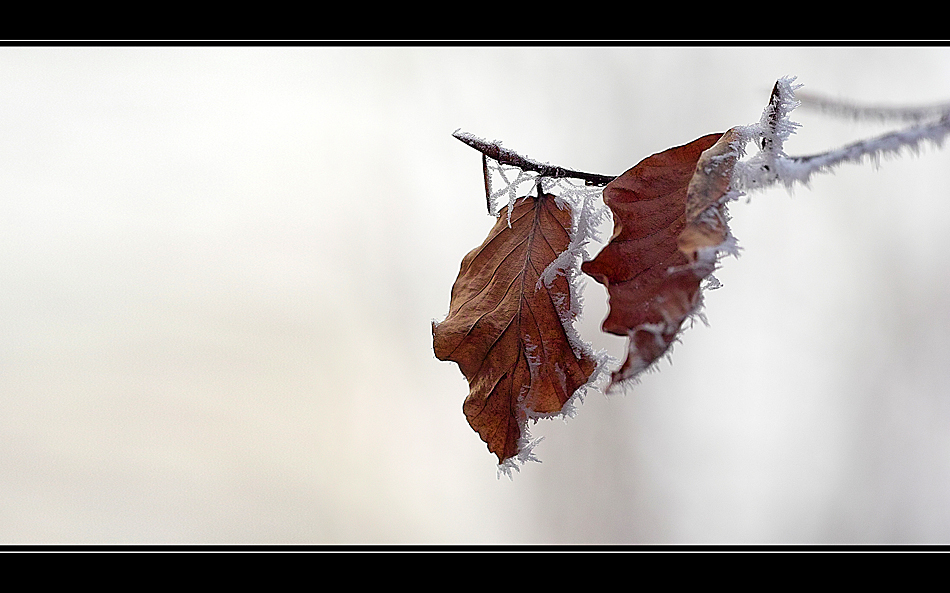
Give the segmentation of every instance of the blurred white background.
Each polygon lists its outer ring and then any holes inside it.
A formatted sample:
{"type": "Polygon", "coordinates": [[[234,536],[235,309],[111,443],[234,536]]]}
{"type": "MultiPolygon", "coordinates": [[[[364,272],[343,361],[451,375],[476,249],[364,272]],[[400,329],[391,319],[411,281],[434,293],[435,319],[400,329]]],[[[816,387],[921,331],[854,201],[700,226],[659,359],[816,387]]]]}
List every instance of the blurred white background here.
{"type": "MultiPolygon", "coordinates": [[[[883,161],[880,167],[847,165],[791,193],[777,188],[732,205],[733,231],[745,251],[716,274],[724,286],[705,297],[709,326],[688,329],[672,358],[624,396],[589,395],[573,420],[541,422],[532,428],[543,464],[529,463],[512,481],[496,478],[495,458],[466,423],[460,408],[468,388],[456,365],[433,357],[430,321],[444,318],[460,261],[488,233],[479,155],[450,136],[458,127],[544,161],[601,174],[619,174],[652,153],[758,119],[777,77],[795,75],[808,91],[877,104],[927,104],[950,100],[950,51],[946,48],[536,48],[428,47],[22,48],[0,48],[0,543],[496,544],[517,543],[950,543],[950,289],[950,147],[883,161]]],[[[785,146],[790,155],[814,153],[896,127],[837,120],[799,108],[791,117],[804,126],[785,146]]],[[[581,333],[620,357],[624,341],[598,331],[606,307],[603,289],[591,282],[581,333]]]]}

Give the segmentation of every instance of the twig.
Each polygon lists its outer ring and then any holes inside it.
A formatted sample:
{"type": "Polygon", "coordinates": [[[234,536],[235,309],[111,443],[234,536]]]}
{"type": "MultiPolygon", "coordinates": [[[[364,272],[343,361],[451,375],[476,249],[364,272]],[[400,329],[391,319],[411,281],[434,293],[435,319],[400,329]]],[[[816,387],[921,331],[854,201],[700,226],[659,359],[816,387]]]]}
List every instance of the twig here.
{"type": "Polygon", "coordinates": [[[807,156],[790,156],[784,153],[783,143],[800,125],[787,118],[791,111],[801,104],[795,92],[801,85],[794,85],[794,77],[786,77],[779,80],[773,90],[770,101],[758,123],[740,128],[741,140],[736,148],[742,154],[742,144],[759,137],[760,151],[747,160],[738,162],[733,174],[734,187],[739,190],[762,189],[779,181],[788,188],[797,183],[807,184],[812,174],[831,171],[835,166],[847,162],[860,162],[867,157],[876,160],[885,155],[896,154],[903,149],[918,150],[923,142],[930,142],[939,146],[950,133],[950,114],[946,105],[917,108],[881,108],[865,109],[829,102],[825,104],[848,113],[915,120],[923,123],[821,153],[807,156]],[[941,116],[933,121],[922,122],[926,117],[941,116]]]}
{"type": "Polygon", "coordinates": [[[944,103],[926,106],[912,107],[906,106],[902,107],[884,106],[858,105],[805,92],[796,94],[796,98],[800,100],[803,107],[817,110],[835,116],[857,119],[876,119],[881,121],[898,120],[918,122],[923,120],[945,116],[950,112],[950,103],[944,103]]]}
{"type": "Polygon", "coordinates": [[[789,157],[783,171],[784,175],[783,182],[787,185],[793,182],[807,182],[812,173],[827,170],[839,164],[847,162],[860,162],[865,156],[876,160],[882,155],[899,153],[901,149],[906,148],[918,152],[921,142],[928,141],[939,146],[950,132],[950,114],[932,123],[907,128],[850,144],[840,148],[817,154],[806,156],[789,157]]]}
{"type": "Polygon", "coordinates": [[[491,193],[491,188],[490,175],[488,167],[487,156],[483,152],[482,157],[482,166],[486,200],[487,208],[490,213],[492,212],[491,193]]]}
{"type": "MultiPolygon", "coordinates": [[[[583,180],[587,185],[600,186],[605,186],[612,181],[615,177],[577,171],[539,162],[521,155],[494,142],[489,142],[466,132],[456,131],[452,136],[482,153],[483,155],[491,158],[501,164],[518,167],[525,171],[535,171],[541,176],[555,179],[562,178],[571,178],[583,180]]],[[[483,171],[488,169],[483,160],[483,171]]]]}

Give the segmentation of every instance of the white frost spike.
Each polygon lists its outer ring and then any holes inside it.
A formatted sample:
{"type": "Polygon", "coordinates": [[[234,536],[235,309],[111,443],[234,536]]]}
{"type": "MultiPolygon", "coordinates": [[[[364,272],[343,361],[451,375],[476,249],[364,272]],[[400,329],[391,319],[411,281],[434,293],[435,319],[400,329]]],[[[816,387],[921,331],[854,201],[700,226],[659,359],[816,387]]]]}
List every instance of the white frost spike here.
{"type": "Polygon", "coordinates": [[[544,437],[531,440],[525,428],[525,434],[519,439],[518,448],[519,453],[515,456],[509,458],[497,466],[497,479],[503,474],[511,480],[513,479],[512,470],[520,471],[520,466],[530,461],[540,463],[542,461],[533,453],[533,449],[542,441],[544,437]]]}

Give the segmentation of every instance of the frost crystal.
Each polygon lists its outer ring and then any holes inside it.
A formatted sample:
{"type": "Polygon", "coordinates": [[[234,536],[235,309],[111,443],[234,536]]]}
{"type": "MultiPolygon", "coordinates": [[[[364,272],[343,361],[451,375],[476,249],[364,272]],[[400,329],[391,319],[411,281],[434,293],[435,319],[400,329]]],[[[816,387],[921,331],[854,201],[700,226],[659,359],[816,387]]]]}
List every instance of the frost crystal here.
{"type": "Polygon", "coordinates": [[[543,436],[532,441],[525,428],[524,435],[519,440],[518,447],[519,453],[515,456],[509,458],[497,466],[497,476],[500,480],[502,474],[506,475],[510,480],[513,479],[512,470],[520,472],[520,466],[530,461],[533,462],[541,463],[540,459],[533,453],[533,449],[543,440],[543,436]]]}
{"type": "Polygon", "coordinates": [[[508,224],[510,228],[510,217],[516,201],[520,196],[528,195],[534,192],[539,182],[539,177],[536,173],[523,170],[517,167],[503,165],[491,159],[488,166],[498,173],[504,183],[504,187],[496,191],[492,189],[491,174],[488,178],[489,206],[491,215],[497,217],[503,207],[507,205],[508,224]],[[525,183],[531,183],[526,191],[518,189],[525,183]],[[509,174],[516,174],[513,179],[509,179],[509,174]],[[502,197],[506,198],[503,202],[502,197]]]}

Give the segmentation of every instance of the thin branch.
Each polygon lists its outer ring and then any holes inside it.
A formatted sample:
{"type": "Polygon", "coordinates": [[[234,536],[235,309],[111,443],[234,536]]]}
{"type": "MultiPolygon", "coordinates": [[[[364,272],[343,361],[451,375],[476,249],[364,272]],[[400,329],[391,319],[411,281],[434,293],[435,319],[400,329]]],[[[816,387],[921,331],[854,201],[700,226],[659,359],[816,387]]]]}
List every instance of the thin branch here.
{"type": "Polygon", "coordinates": [[[902,107],[886,106],[857,105],[849,102],[825,97],[810,93],[796,93],[796,97],[801,101],[803,107],[820,111],[835,116],[857,119],[876,119],[882,121],[897,120],[917,122],[928,119],[943,117],[950,113],[950,103],[945,103],[916,107],[906,106],[902,107]]]}
{"type": "Polygon", "coordinates": [[[928,141],[940,146],[950,131],[950,114],[939,120],[925,125],[915,126],[852,143],[843,147],[822,153],[807,156],[789,157],[783,168],[782,181],[787,185],[793,182],[807,182],[812,173],[823,171],[845,162],[859,162],[865,157],[878,159],[883,155],[898,153],[905,148],[918,152],[921,142],[928,141]]]}
{"type": "Polygon", "coordinates": [[[583,180],[587,185],[600,186],[605,186],[612,181],[615,177],[577,171],[539,162],[521,155],[494,142],[490,142],[468,133],[456,130],[453,134],[454,137],[501,164],[518,167],[525,171],[537,172],[541,177],[555,178],[570,178],[583,180]]]}
{"type": "Polygon", "coordinates": [[[778,112],[781,101],[781,95],[779,86],[779,82],[776,82],[771,93],[769,103],[764,111],[763,118],[764,122],[763,131],[763,135],[760,144],[761,149],[770,153],[774,152],[772,147],[777,130],[776,129],[777,122],[780,116],[778,112]]]}

